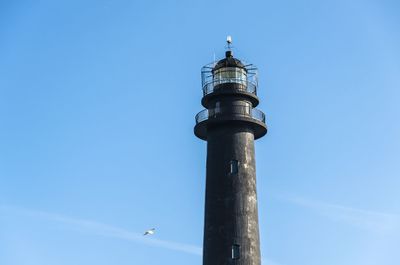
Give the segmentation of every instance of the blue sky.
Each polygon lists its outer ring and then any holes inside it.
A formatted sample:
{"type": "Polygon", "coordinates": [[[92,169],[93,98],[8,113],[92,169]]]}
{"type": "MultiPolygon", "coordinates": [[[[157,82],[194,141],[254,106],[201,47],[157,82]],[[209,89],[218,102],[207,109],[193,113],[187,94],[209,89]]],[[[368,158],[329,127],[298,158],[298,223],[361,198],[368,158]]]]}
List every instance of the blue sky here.
{"type": "Polygon", "coordinates": [[[233,35],[235,56],[258,65],[260,108],[267,114],[268,135],[256,142],[257,177],[262,257],[264,265],[400,265],[400,193],[400,126],[398,122],[400,115],[400,4],[396,1],[358,0],[306,1],[50,1],[2,1],[0,8],[0,265],[129,264],[201,264],[205,173],[206,144],[193,136],[194,116],[200,109],[201,90],[200,67],[223,55],[226,35],[233,35]],[[158,228],[153,238],[142,238],[142,231],[152,227],[158,228]]]}

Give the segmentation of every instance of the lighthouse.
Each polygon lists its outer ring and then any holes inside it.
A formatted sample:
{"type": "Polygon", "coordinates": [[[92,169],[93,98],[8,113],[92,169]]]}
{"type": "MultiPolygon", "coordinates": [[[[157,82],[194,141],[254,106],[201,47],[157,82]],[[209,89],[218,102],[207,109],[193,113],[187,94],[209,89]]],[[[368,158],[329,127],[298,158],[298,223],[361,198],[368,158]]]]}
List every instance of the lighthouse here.
{"type": "Polygon", "coordinates": [[[195,118],[194,134],[199,138],[207,142],[206,181],[205,211],[203,249],[203,265],[261,265],[260,255],[259,232],[256,185],[256,173],[254,140],[261,138],[267,133],[264,113],[256,108],[259,103],[257,95],[258,83],[257,68],[234,57],[230,48],[231,38],[227,37],[228,48],[223,59],[204,66],[201,71],[203,96],[200,102],[205,109],[198,113],[195,118]]]}

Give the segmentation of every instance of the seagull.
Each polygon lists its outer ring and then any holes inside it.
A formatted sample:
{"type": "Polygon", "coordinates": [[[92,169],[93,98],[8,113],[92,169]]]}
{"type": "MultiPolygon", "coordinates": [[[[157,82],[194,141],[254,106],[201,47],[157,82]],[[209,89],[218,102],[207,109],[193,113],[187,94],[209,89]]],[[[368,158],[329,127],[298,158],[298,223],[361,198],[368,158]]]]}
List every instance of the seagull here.
{"type": "Polygon", "coordinates": [[[143,235],[144,236],[149,235],[153,235],[155,232],[155,228],[151,228],[153,229],[146,230],[143,235]]]}

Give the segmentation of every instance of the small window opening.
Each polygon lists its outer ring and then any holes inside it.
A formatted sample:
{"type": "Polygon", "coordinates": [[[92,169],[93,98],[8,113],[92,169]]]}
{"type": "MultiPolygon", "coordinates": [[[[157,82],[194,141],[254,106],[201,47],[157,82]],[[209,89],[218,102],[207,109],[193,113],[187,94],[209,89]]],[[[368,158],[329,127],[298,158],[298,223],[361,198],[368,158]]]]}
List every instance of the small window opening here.
{"type": "Polygon", "coordinates": [[[240,257],[240,245],[236,244],[233,244],[232,247],[232,259],[239,259],[240,257]]]}
{"type": "Polygon", "coordinates": [[[231,160],[229,164],[229,173],[232,174],[237,174],[238,172],[238,160],[231,160]]]}
{"type": "Polygon", "coordinates": [[[221,112],[220,106],[220,102],[218,102],[220,101],[216,102],[215,109],[215,113],[217,114],[221,112]]]}

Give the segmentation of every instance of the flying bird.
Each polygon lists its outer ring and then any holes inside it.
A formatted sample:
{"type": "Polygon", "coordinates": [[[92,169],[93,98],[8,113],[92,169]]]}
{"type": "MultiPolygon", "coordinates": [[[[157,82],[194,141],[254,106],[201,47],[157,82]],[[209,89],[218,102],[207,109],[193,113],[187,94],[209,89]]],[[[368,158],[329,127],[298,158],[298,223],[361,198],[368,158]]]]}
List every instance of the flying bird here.
{"type": "Polygon", "coordinates": [[[155,228],[151,228],[153,229],[146,230],[143,235],[144,236],[149,235],[153,235],[155,232],[155,228]]]}

